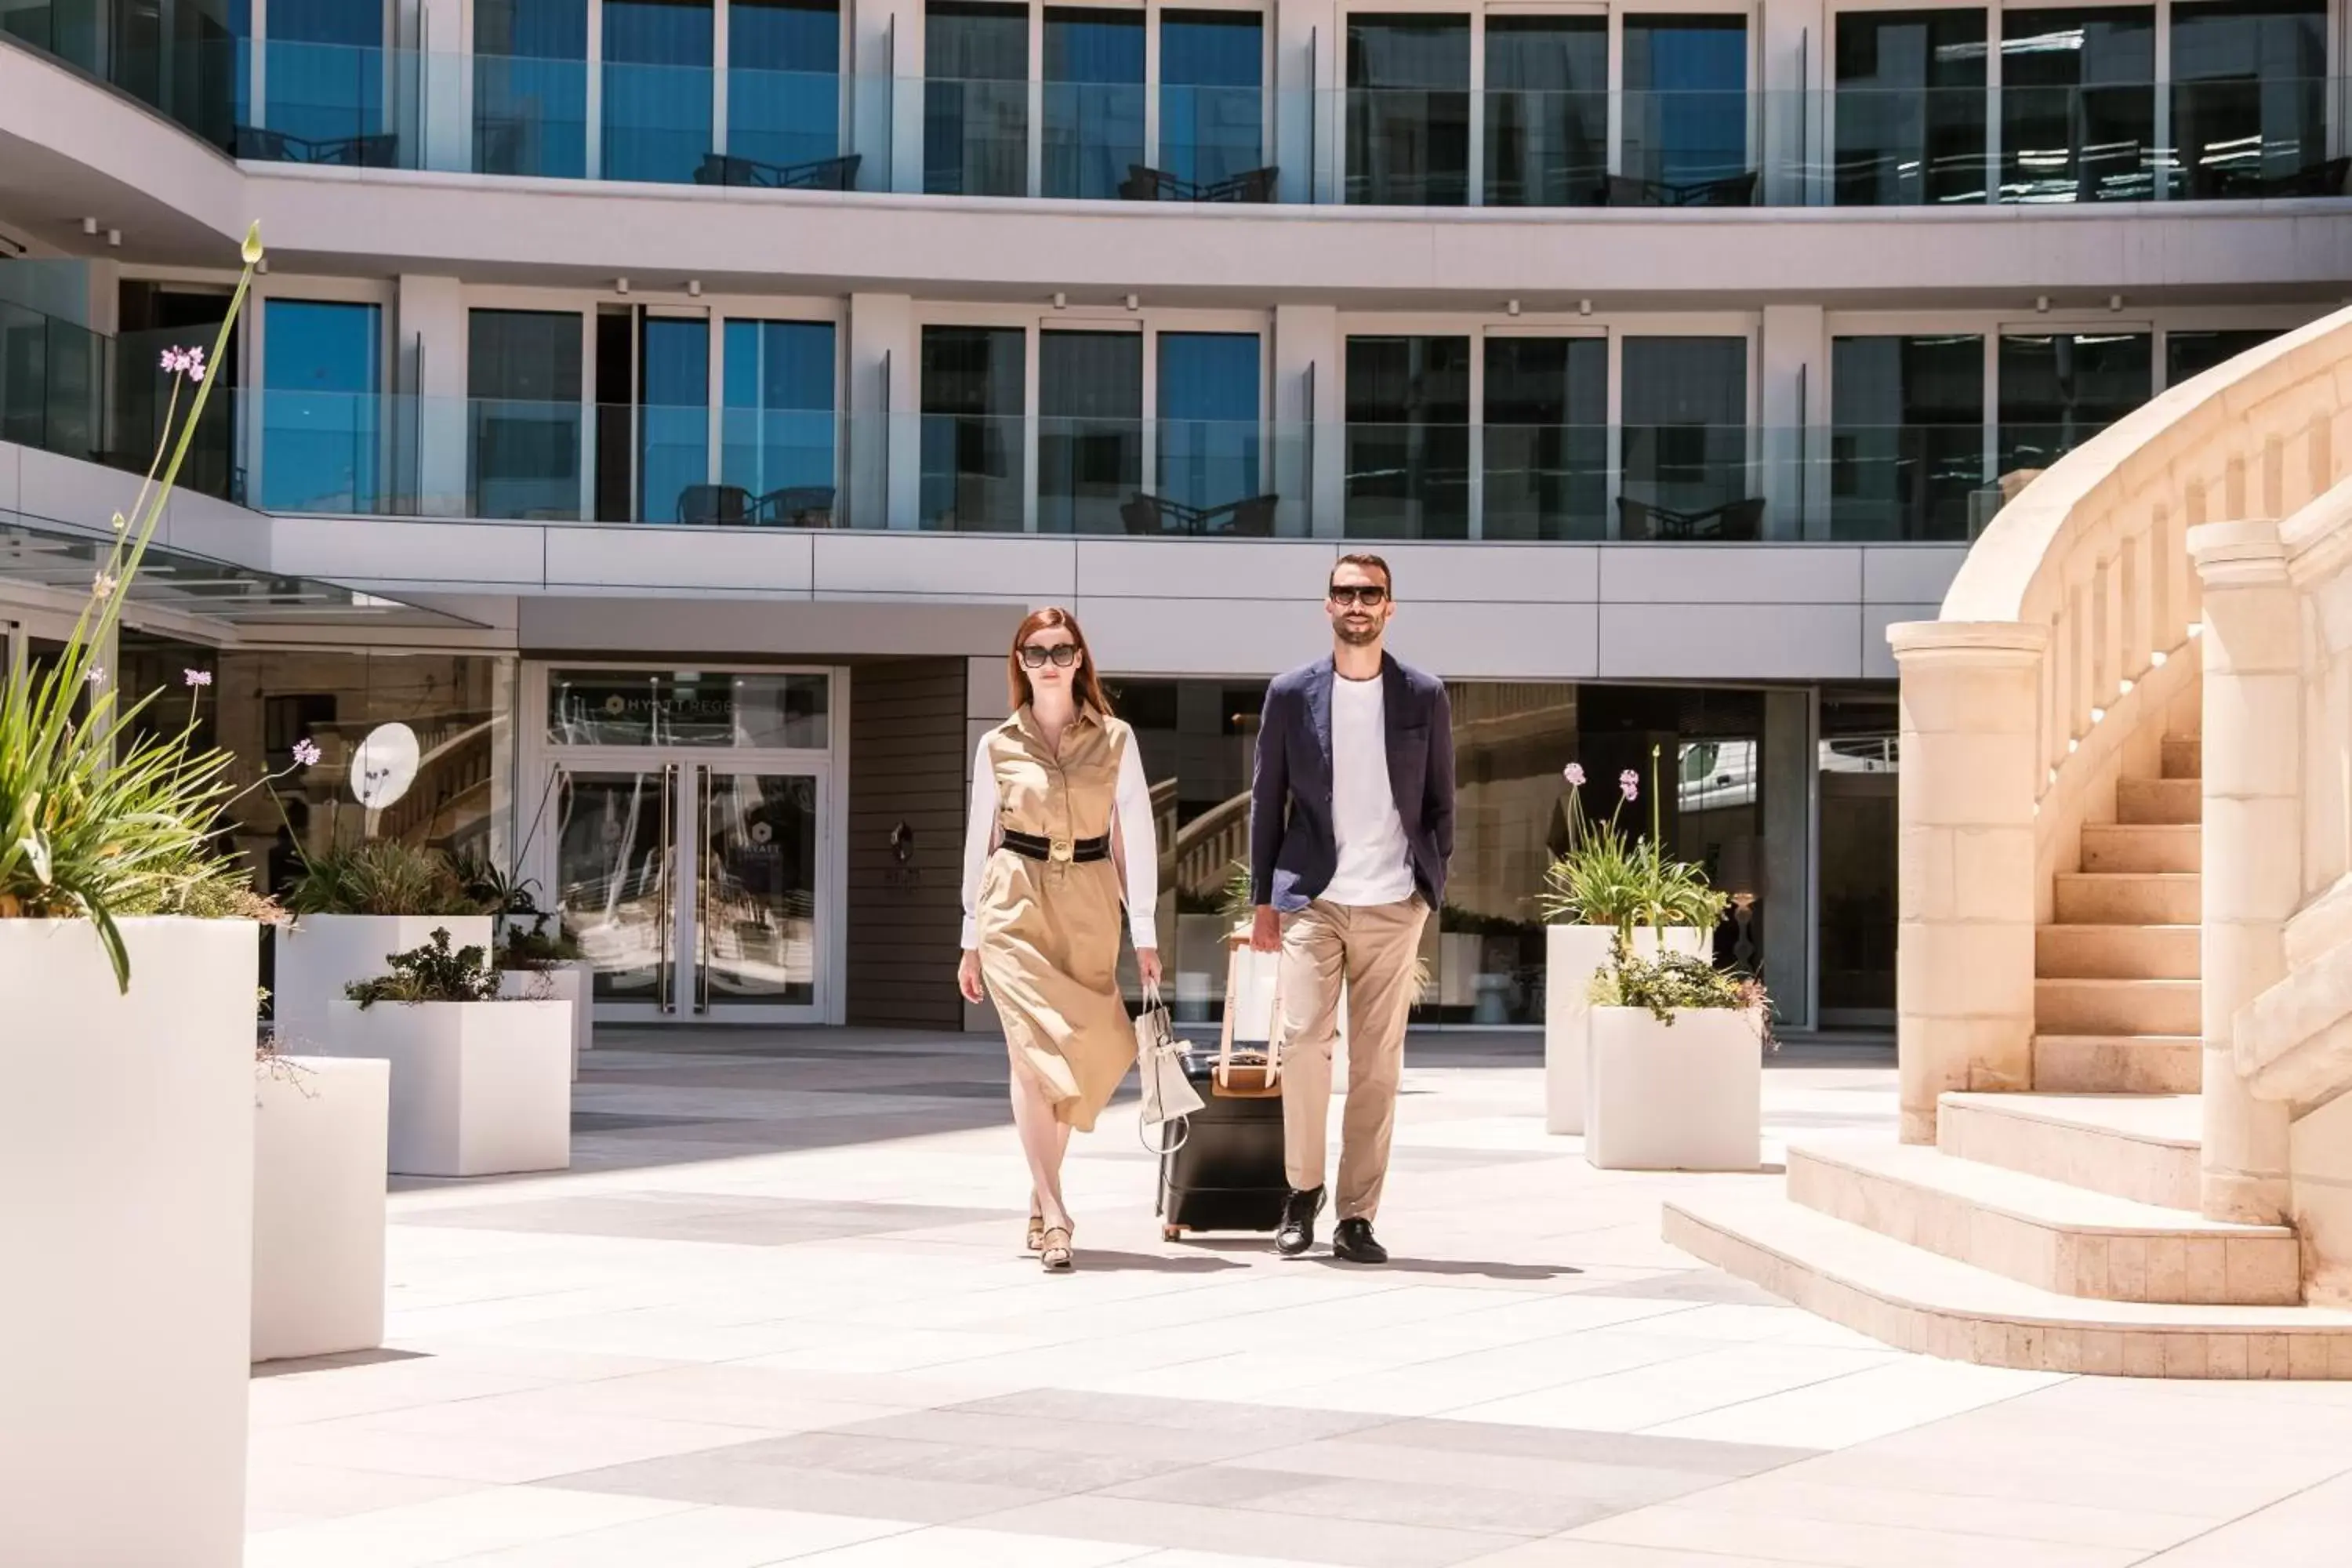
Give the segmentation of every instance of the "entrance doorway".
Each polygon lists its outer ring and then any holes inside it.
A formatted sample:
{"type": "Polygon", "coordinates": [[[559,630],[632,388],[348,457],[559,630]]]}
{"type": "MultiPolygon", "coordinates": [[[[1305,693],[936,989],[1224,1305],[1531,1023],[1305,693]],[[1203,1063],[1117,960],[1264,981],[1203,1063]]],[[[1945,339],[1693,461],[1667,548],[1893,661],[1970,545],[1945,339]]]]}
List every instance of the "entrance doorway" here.
{"type": "Polygon", "coordinates": [[[581,670],[545,669],[544,820],[531,858],[564,926],[592,964],[595,1015],[601,1022],[836,1022],[839,900],[835,858],[832,679],[830,672],[581,670]]]}

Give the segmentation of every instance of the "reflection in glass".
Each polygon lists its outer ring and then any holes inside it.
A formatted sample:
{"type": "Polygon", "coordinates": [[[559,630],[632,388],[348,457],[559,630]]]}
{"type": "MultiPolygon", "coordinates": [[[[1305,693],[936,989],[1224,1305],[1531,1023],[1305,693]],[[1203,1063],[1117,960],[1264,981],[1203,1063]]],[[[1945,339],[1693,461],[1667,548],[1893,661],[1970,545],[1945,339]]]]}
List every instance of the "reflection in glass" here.
{"type": "Polygon", "coordinates": [[[470,514],[483,518],[577,520],[582,501],[582,322],[577,313],[479,310],[470,310],[468,360],[470,514]]]}
{"type": "Polygon", "coordinates": [[[639,518],[650,521],[689,521],[703,517],[688,492],[707,487],[709,462],[709,322],[704,319],[647,316],[642,323],[639,475],[639,518]]]}
{"type": "Polygon", "coordinates": [[[1748,118],[1747,92],[1748,40],[1746,17],[1736,15],[1628,15],[1623,21],[1622,175],[1682,194],[1699,186],[1752,179],[1747,151],[1748,118]]]}
{"type": "Polygon", "coordinates": [[[2195,199],[2342,195],[2345,189],[2346,162],[2328,160],[2326,142],[2327,16],[2323,0],[2177,1],[2171,10],[2171,137],[2179,151],[2170,176],[2173,193],[2195,199]]]}
{"type": "Polygon", "coordinates": [[[697,911],[698,1010],[747,1005],[808,1005],[815,1002],[818,789],[814,777],[712,771],[704,776],[697,911]]]}
{"type": "Polygon", "coordinates": [[[1117,197],[1131,166],[1144,163],[1144,13],[1049,5],[1044,16],[1044,47],[1042,194],[1048,197],[1109,199],[1117,197]]]}
{"type": "Polygon", "coordinates": [[[2167,332],[2165,387],[2173,387],[2281,335],[2273,329],[2243,329],[2240,330],[2174,330],[2167,332]]]}
{"type": "Polygon", "coordinates": [[[262,504],[265,510],[353,513],[376,510],[378,498],[381,310],[374,304],[316,302],[273,297],[265,303],[262,504]]]}
{"type": "Polygon", "coordinates": [[[1743,337],[1627,337],[1622,344],[1622,484],[1618,505],[1621,538],[1753,540],[1760,538],[1764,502],[1753,490],[1747,452],[1748,342],[1743,337]]]}
{"type": "Polygon", "coordinates": [[[478,0],[474,7],[474,168],[478,173],[581,179],[586,173],[587,87],[587,0],[478,0]]]}
{"type": "Polygon", "coordinates": [[[1020,531],[1024,527],[1025,334],[1021,329],[926,326],[922,331],[920,388],[921,405],[919,506],[922,527],[954,530],[1020,531]]]}
{"type": "Polygon", "coordinates": [[[761,321],[731,317],[726,323],[723,342],[725,406],[722,429],[721,479],[743,515],[752,522],[791,526],[830,526],[835,515],[835,330],[832,322],[761,321]]]}
{"type": "Polygon", "coordinates": [[[924,187],[929,194],[1013,196],[1028,195],[1029,109],[1028,7],[958,0],[929,0],[925,11],[924,187]]]}
{"type": "Polygon", "coordinates": [[[1465,16],[1382,16],[1357,13],[1349,16],[1346,62],[1346,201],[1351,205],[1462,205],[1468,202],[1470,23],[1465,16]]]}
{"type": "Polygon", "coordinates": [[[2152,339],[2147,333],[2005,334],[1999,342],[1999,472],[2003,475],[2045,469],[2059,458],[2145,403],[2152,393],[2152,339]]]}
{"type": "Polygon", "coordinates": [[[1462,336],[1351,336],[1347,344],[1346,531],[1350,538],[1463,539],[1468,535],[1469,339],[1462,336]]]}
{"type": "Polygon", "coordinates": [[[1893,694],[1869,691],[1824,691],[1820,706],[1818,767],[1820,846],[1818,921],[1820,1009],[1823,1025],[1891,1023],[1895,1001],[1898,721],[1893,694]]]}
{"type": "Polygon", "coordinates": [[[1978,203],[1987,200],[1987,17],[1982,9],[1841,12],[1836,16],[1835,199],[1841,205],[1876,205],[1978,203]]]}
{"type": "Polygon", "coordinates": [[[688,182],[712,147],[713,18],[710,0],[603,0],[604,39],[601,162],[605,179],[677,183],[688,182]]]}
{"type": "Polygon", "coordinates": [[[1141,482],[1141,333],[1050,331],[1041,334],[1039,345],[1038,529],[1045,532],[1114,532],[1121,529],[1121,506],[1139,491],[1141,482]]]}
{"type": "Polygon", "coordinates": [[[1261,480],[1260,401],[1262,373],[1261,339],[1255,333],[1161,333],[1157,338],[1157,494],[1184,506],[1203,510],[1265,494],[1261,480]]]}
{"type": "Polygon", "coordinates": [[[1264,21],[1259,12],[1166,10],[1160,11],[1159,167],[1184,181],[1208,185],[1264,167],[1264,21]]]}
{"type": "Polygon", "coordinates": [[[1960,540],[1969,537],[1969,496],[1987,483],[1983,432],[1984,342],[1979,335],[1837,337],[1832,342],[1831,537],[1840,540],[1960,540]]]}
{"type": "Polygon", "coordinates": [[[381,8],[350,5],[347,0],[274,0],[268,9],[265,85],[264,137],[242,133],[250,118],[242,114],[236,152],[239,157],[291,155],[278,145],[277,137],[295,137],[311,159],[379,167],[394,162],[388,118],[384,18],[381,8]]]}
{"type": "Polygon", "coordinates": [[[562,745],[709,747],[824,750],[829,746],[829,679],[821,673],[744,674],[656,671],[635,672],[559,668],[550,673],[546,739],[562,745]]]}
{"type": "Polygon", "coordinates": [[[1603,16],[1515,16],[1494,15],[1486,21],[1485,183],[1482,199],[1491,206],[1554,206],[1591,205],[1601,200],[1607,174],[1608,102],[1607,21],[1603,16]]]}
{"type": "Polygon", "coordinates": [[[672,942],[672,879],[674,875],[669,799],[660,770],[613,773],[577,773],[565,769],[559,778],[555,822],[556,904],[563,931],[578,942],[593,971],[593,997],[599,1002],[657,1003],[663,1000],[664,969],[672,942]]]}
{"type": "Polygon", "coordinates": [[[1597,337],[1487,338],[1486,344],[1482,538],[1507,540],[1600,539],[1607,536],[1606,340],[1597,337]]]}
{"type": "Polygon", "coordinates": [[[2147,199],[2154,194],[2155,13],[2152,6],[2005,11],[2002,20],[2001,200],[2008,203],[2057,203],[2147,199]]]}
{"type": "Polygon", "coordinates": [[[782,169],[834,158],[840,151],[841,80],[841,19],[839,0],[729,0],[728,153],[782,169]]]}

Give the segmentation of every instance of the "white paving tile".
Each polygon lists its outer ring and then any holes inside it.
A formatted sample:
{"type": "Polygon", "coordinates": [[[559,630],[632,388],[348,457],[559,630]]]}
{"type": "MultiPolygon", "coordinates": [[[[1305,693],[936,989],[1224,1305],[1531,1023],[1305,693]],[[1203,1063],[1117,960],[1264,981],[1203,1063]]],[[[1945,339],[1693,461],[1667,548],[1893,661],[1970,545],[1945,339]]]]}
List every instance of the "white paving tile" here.
{"type": "Polygon", "coordinates": [[[783,1562],[824,1561],[837,1548],[900,1536],[922,1528],[911,1523],[762,1509],[698,1507],[556,1538],[496,1550],[455,1560],[465,1568],[760,1568],[783,1562]]]}
{"type": "Polygon", "coordinates": [[[248,1538],[244,1568],[419,1568],[490,1551],[558,1539],[681,1510],[689,1505],[671,1501],[571,1491],[543,1487],[502,1487],[392,1509],[290,1526],[248,1538]]]}
{"type": "Polygon", "coordinates": [[[2067,1381],[2065,1374],[1988,1367],[1916,1357],[1906,1357],[1848,1374],[1646,1427],[1656,1435],[1821,1448],[1840,1448],[1917,1426],[2067,1381]]]}

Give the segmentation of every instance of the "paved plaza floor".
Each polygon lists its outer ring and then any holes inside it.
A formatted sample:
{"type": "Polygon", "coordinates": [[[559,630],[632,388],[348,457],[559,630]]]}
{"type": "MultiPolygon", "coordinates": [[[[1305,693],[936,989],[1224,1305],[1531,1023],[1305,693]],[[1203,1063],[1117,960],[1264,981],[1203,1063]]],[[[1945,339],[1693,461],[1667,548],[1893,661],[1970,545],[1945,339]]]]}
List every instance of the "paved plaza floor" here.
{"type": "MultiPolygon", "coordinates": [[[[2340,1568],[2352,1559],[2352,1384],[2139,1382],[1979,1368],[1905,1354],[1785,1306],[1660,1241],[1660,1199],[1708,1185],[1780,1178],[1601,1173],[1541,1126],[1540,1042],[1529,1036],[1415,1036],[1381,1232],[1396,1258],[1385,1269],[1275,1258],[1262,1236],[1162,1243],[1130,1099],[1072,1146],[1078,1271],[1047,1278],[1021,1247],[1026,1185],[1004,1108],[1003,1046],[983,1038],[830,1031],[602,1032],[579,1089],[574,1170],[553,1177],[394,1184],[387,1347],[378,1353],[257,1368],[253,1386],[250,1568],[748,1568],[778,1562],[842,1568],[1247,1568],[1306,1563],[1366,1568],[1716,1568],[1786,1563],[1883,1568],[2340,1568]]],[[[1894,1129],[1891,1051],[1790,1046],[1766,1073],[1767,1144],[1894,1129]]]]}

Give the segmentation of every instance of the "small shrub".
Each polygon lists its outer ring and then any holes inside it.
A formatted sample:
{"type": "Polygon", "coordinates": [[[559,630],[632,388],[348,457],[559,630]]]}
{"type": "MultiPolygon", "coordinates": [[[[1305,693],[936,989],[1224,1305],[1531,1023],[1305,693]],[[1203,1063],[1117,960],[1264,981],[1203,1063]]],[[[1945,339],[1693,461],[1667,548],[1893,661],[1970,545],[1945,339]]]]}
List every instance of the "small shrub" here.
{"type": "Polygon", "coordinates": [[[510,923],[495,958],[498,968],[507,971],[542,971],[580,959],[583,954],[577,942],[560,927],[551,935],[546,929],[550,915],[537,912],[529,927],[510,923]]]}
{"type": "Polygon", "coordinates": [[[439,851],[384,838],[333,848],[307,860],[286,902],[296,914],[342,914],[445,916],[482,913],[480,901],[468,894],[450,859],[439,851]]]}
{"type": "Polygon", "coordinates": [[[1648,960],[1633,955],[1622,936],[1612,942],[1612,963],[1595,973],[1587,994],[1593,1006],[1643,1007],[1663,1025],[1673,1026],[1675,1009],[1735,1010],[1752,1013],[1759,1018],[1761,1036],[1769,1042],[1770,1003],[1762,983],[1751,975],[1719,970],[1705,961],[1681,953],[1663,952],[1648,960]]]}
{"type": "Polygon", "coordinates": [[[345,994],[363,1010],[374,1003],[478,1002],[499,1000],[499,980],[497,972],[487,964],[484,949],[477,944],[452,951],[450,931],[446,927],[435,929],[428,942],[407,952],[386,956],[392,973],[346,984],[345,994]]]}

